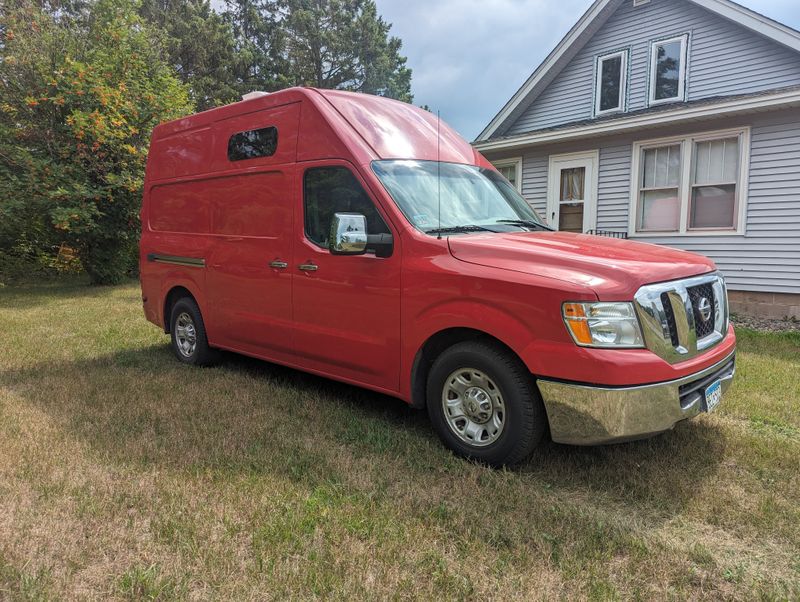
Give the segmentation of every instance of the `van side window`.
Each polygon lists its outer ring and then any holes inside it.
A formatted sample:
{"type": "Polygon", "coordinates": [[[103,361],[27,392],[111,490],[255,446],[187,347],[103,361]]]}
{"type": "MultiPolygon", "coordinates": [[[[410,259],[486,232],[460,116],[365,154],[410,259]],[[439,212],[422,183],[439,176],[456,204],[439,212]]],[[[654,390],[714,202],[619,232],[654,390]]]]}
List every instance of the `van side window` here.
{"type": "Polygon", "coordinates": [[[309,168],[304,174],[304,211],[305,231],[307,238],[323,248],[327,248],[333,215],[338,212],[351,212],[363,214],[367,220],[368,234],[390,233],[389,229],[365,191],[349,169],[342,167],[309,168]]]}
{"type": "Polygon", "coordinates": [[[277,150],[278,133],[277,128],[273,127],[268,127],[255,130],[251,130],[238,133],[231,136],[228,143],[228,160],[235,161],[272,156],[277,150]]]}

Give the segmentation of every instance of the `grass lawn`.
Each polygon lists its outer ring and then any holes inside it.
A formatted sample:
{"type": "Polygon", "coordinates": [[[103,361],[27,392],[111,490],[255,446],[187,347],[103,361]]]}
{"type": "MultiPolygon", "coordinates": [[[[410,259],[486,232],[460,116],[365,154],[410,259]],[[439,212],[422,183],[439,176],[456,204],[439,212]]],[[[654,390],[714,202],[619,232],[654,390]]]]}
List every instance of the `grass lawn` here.
{"type": "Polygon", "coordinates": [[[143,319],[137,285],[91,289],[79,283],[0,288],[0,599],[293,599],[324,598],[517,599],[800,599],[800,335],[740,332],[739,374],[718,412],[678,425],[674,431],[648,441],[588,449],[546,444],[515,471],[494,471],[456,459],[438,443],[424,413],[413,411],[400,401],[242,357],[231,356],[217,369],[193,369],[173,360],[166,336],[143,319]]]}

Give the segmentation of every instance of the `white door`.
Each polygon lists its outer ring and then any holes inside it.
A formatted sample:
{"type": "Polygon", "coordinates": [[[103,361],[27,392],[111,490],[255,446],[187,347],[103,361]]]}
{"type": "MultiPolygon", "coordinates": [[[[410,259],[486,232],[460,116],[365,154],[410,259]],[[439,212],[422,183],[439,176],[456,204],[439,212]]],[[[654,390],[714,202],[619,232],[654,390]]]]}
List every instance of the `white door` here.
{"type": "Polygon", "coordinates": [[[589,152],[560,155],[551,155],[549,163],[547,219],[548,224],[557,230],[582,233],[595,229],[596,219],[597,186],[599,155],[598,150],[589,152]]]}

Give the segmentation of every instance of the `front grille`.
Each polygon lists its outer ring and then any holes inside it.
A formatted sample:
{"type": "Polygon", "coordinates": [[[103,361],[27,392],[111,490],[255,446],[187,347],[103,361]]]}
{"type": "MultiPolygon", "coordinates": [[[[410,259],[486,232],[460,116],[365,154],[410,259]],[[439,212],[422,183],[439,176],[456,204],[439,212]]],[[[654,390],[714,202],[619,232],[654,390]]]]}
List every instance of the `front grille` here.
{"type": "Polygon", "coordinates": [[[723,277],[717,273],[711,274],[644,286],[635,294],[635,305],[647,348],[672,364],[684,361],[701,353],[720,342],[728,330],[728,310],[726,290],[723,277]]]}
{"type": "Polygon", "coordinates": [[[692,307],[697,338],[702,339],[708,336],[714,332],[715,318],[715,305],[714,292],[712,284],[708,283],[697,286],[691,287],[687,289],[692,307]],[[704,305],[706,313],[704,318],[704,309],[704,305]]]}
{"type": "Polygon", "coordinates": [[[670,337],[673,347],[678,347],[679,345],[678,331],[674,311],[670,302],[668,293],[663,293],[661,296],[661,300],[664,310],[664,312],[670,337]]]}

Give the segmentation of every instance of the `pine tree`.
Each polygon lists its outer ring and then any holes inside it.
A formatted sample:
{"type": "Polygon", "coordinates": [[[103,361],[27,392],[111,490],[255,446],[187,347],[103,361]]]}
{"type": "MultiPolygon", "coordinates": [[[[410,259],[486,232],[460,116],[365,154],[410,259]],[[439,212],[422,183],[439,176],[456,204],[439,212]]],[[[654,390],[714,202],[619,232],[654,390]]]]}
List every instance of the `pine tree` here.
{"type": "Polygon", "coordinates": [[[410,91],[411,71],[406,65],[406,58],[400,55],[402,44],[399,38],[388,36],[391,26],[379,16],[374,0],[281,0],[282,26],[285,36],[285,54],[290,78],[293,84],[351,90],[387,96],[409,102],[413,99],[410,91]]]}
{"type": "Polygon", "coordinates": [[[164,45],[168,54],[167,60],[172,65],[180,79],[188,85],[191,96],[198,110],[203,110],[238,99],[239,91],[237,84],[235,42],[232,29],[221,15],[212,10],[209,0],[143,0],[140,10],[142,17],[164,32],[166,40],[164,45]]]}

